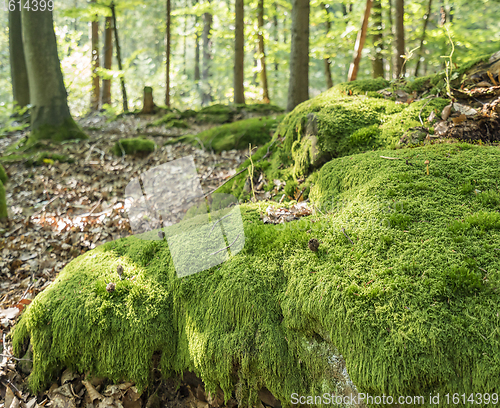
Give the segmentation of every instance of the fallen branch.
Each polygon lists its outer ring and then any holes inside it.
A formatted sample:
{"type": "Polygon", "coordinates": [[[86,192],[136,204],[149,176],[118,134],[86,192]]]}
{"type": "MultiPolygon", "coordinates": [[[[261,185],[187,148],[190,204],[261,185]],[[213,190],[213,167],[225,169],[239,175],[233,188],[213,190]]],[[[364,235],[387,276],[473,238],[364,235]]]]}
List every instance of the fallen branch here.
{"type": "Polygon", "coordinates": [[[382,156],[379,157],[381,158],[391,160],[398,160],[401,158],[397,158],[382,156]]]}

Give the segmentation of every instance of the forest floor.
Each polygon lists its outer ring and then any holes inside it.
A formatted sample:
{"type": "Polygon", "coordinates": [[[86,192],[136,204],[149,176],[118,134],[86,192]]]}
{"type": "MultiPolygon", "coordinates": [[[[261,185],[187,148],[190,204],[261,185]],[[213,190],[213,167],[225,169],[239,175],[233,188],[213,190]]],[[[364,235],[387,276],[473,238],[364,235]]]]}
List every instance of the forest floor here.
{"type": "MultiPolygon", "coordinates": [[[[2,163],[10,179],[5,186],[11,224],[0,226],[3,235],[0,244],[0,407],[10,407],[13,400],[30,408],[52,401],[52,407],[75,407],[75,398],[67,398],[57,384],[38,395],[38,402],[22,385],[30,371],[29,364],[15,364],[7,335],[24,307],[54,280],[58,274],[71,260],[103,243],[121,238],[132,234],[124,206],[125,188],[131,179],[157,165],[186,156],[193,156],[204,192],[211,191],[236,173],[236,169],[245,159],[245,151],[232,150],[215,153],[186,144],[164,145],[167,139],[189,133],[196,133],[206,129],[206,125],[185,130],[154,128],[144,128],[151,120],[147,117],[128,116],[108,124],[104,118],[93,116],[80,121],[89,136],[87,141],[62,145],[62,153],[74,159],[74,163],[60,163],[47,159],[39,166],[31,167],[22,161],[2,163]],[[156,142],[157,150],[146,156],[128,155],[118,158],[109,151],[118,139],[137,136],[138,130],[156,142]]],[[[172,406],[198,406],[207,404],[196,388],[196,380],[189,386],[184,385],[178,389],[171,383],[164,383],[158,394],[172,406]]],[[[112,397],[117,407],[121,404],[127,408],[140,407],[142,403],[130,384],[120,385],[120,393],[107,392],[96,382],[97,389],[112,397]],[[125,403],[124,395],[131,397],[125,403]]],[[[6,147],[24,137],[22,131],[0,139],[0,156],[6,147]]],[[[82,381],[78,381],[72,392],[78,395],[84,392],[82,381]]],[[[64,386],[65,377],[59,385],[64,386]]]]}

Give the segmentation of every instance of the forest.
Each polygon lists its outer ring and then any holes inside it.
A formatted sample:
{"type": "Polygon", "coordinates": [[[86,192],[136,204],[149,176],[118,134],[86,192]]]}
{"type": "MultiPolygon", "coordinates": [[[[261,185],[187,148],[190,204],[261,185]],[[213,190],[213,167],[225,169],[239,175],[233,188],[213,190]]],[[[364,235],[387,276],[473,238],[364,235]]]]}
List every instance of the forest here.
{"type": "Polygon", "coordinates": [[[0,408],[207,408],[320,406],[369,407],[497,405],[500,391],[500,103],[500,2],[496,0],[221,0],[0,0],[0,287],[0,408]]]}

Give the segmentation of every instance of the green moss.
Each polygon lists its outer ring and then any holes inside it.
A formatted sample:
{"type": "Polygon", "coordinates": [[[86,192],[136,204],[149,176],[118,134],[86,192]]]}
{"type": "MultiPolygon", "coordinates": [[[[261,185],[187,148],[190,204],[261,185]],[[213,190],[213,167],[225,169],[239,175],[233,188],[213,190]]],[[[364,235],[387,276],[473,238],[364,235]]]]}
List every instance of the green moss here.
{"type": "Polygon", "coordinates": [[[8,216],[8,214],[6,200],[5,190],[3,182],[0,179],[0,220],[6,219],[8,216]]]}
{"type": "Polygon", "coordinates": [[[6,172],[2,165],[0,165],[0,180],[3,184],[7,183],[8,179],[7,173],[6,172]]]}
{"type": "Polygon", "coordinates": [[[182,114],[175,112],[170,112],[163,116],[162,118],[158,119],[147,125],[147,127],[160,126],[164,125],[167,128],[187,128],[189,127],[185,120],[182,119],[182,114]]]}
{"type": "Polygon", "coordinates": [[[25,164],[28,166],[36,166],[48,164],[51,164],[56,161],[60,163],[74,163],[75,160],[65,155],[46,151],[42,151],[29,155],[25,160],[25,164]]]}
{"type": "Polygon", "coordinates": [[[44,125],[40,126],[37,130],[31,132],[29,137],[31,141],[45,140],[49,140],[57,142],[60,142],[68,140],[81,139],[88,139],[88,137],[81,129],[72,118],[68,118],[59,126],[44,125]]]}
{"type": "Polygon", "coordinates": [[[122,156],[124,152],[126,155],[132,154],[148,154],[154,152],[156,145],[153,141],[147,139],[139,138],[131,138],[127,139],[122,139],[117,142],[112,149],[113,153],[118,156],[122,156]]]}
{"type": "Polygon", "coordinates": [[[270,104],[266,104],[263,103],[259,104],[254,104],[236,105],[236,107],[239,112],[242,111],[254,113],[266,114],[267,115],[274,113],[280,113],[284,112],[284,109],[278,106],[270,104]]]}
{"type": "Polygon", "coordinates": [[[478,190],[493,190],[500,175],[498,147],[463,146],[459,144],[442,144],[397,151],[376,151],[335,159],[322,167],[309,196],[322,213],[283,225],[264,225],[260,219],[258,204],[242,206],[246,242],[242,251],[217,267],[179,280],[166,241],[150,242],[133,237],[107,243],[72,261],[49,287],[26,308],[13,333],[14,351],[20,356],[23,341],[29,336],[33,349],[34,369],[28,381],[37,391],[65,367],[116,380],[132,380],[144,387],[149,381],[155,352],[161,355],[158,369],[166,377],[189,369],[201,377],[210,391],[220,385],[228,397],[235,387],[243,397],[242,407],[263,385],[288,405],[291,394],[314,395],[335,391],[340,372],[333,370],[332,355],[344,355],[350,377],[359,391],[377,395],[427,395],[431,392],[484,393],[499,392],[498,375],[500,368],[499,299],[500,281],[500,214],[474,197],[457,194],[463,184],[476,179],[478,190]],[[307,248],[309,238],[321,238],[320,250],[316,254],[307,248]],[[109,281],[116,282],[116,291],[110,294],[104,289],[109,281]],[[115,273],[118,263],[124,267],[123,281],[115,273]],[[403,160],[385,160],[379,156],[397,155],[403,160]],[[430,160],[430,176],[423,161],[430,160]]]}
{"type": "Polygon", "coordinates": [[[282,118],[282,116],[277,118],[271,117],[264,117],[247,119],[238,121],[213,128],[204,131],[190,138],[192,143],[198,143],[198,139],[202,142],[204,146],[217,152],[234,149],[248,149],[250,142],[253,146],[262,145],[268,142],[272,137],[272,131],[282,118]]]}

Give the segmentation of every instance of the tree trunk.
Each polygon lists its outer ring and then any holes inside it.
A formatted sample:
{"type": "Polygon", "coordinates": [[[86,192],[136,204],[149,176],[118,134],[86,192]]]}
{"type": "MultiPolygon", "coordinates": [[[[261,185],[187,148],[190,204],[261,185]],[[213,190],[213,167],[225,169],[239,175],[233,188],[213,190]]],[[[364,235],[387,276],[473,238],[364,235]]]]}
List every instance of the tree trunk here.
{"type": "Polygon", "coordinates": [[[309,24],[310,4],[309,0],[292,0],[292,19],[290,63],[290,71],[288,95],[287,107],[287,111],[291,111],[299,104],[309,99],[309,91],[308,93],[309,83],[308,75],[309,69],[309,24]]]}
{"type": "MultiPolygon", "coordinates": [[[[275,10],[273,18],[274,34],[274,38],[275,44],[279,44],[279,35],[278,16],[278,2],[273,5],[275,6],[275,10]]],[[[276,73],[277,73],[279,69],[279,64],[278,64],[276,56],[275,57],[274,69],[276,73]]]]}
{"type": "Polygon", "coordinates": [[[234,74],[234,104],[245,104],[244,85],[244,0],[235,0],[235,51],[234,74]]]}
{"type": "Polygon", "coordinates": [[[264,27],[264,0],[258,0],[258,26],[259,30],[258,35],[258,43],[260,58],[260,73],[261,83],[263,90],[263,103],[270,103],[267,74],[266,65],[266,58],[264,44],[264,36],[263,31],[264,27]]]}
{"type": "Polygon", "coordinates": [[[209,82],[212,54],[211,50],[212,46],[211,35],[211,31],[213,18],[211,13],[207,12],[203,14],[203,19],[204,23],[202,35],[203,49],[203,60],[202,83],[202,105],[205,106],[209,104],[212,100],[211,90],[209,82]]]}
{"type": "MultiPolygon", "coordinates": [[[[105,17],[104,43],[104,69],[111,70],[112,66],[113,50],[113,38],[112,17],[105,17]]],[[[111,79],[105,78],[102,82],[102,96],[101,101],[102,105],[106,104],[111,105],[111,79]]]]}
{"type": "MultiPolygon", "coordinates": [[[[187,25],[188,27],[188,17],[185,13],[184,16],[184,23],[183,44],[183,75],[187,75],[187,34],[186,34],[188,30],[187,25]]],[[[186,8],[188,8],[188,1],[186,0],[185,5],[186,8]]]]}
{"type": "Polygon", "coordinates": [[[21,18],[21,13],[17,6],[16,6],[13,11],[9,11],[8,15],[9,23],[9,41],[10,59],[11,77],[13,92],[13,101],[20,107],[24,107],[30,103],[30,96],[28,76],[23,45],[21,18]]]}
{"type": "Polygon", "coordinates": [[[372,20],[374,28],[374,32],[372,37],[373,41],[374,51],[374,56],[372,60],[373,76],[375,78],[384,78],[384,63],[382,53],[383,47],[383,34],[382,11],[382,6],[380,0],[373,0],[373,16],[372,20]]]}
{"type": "MultiPolygon", "coordinates": [[[[115,39],[116,49],[116,54],[118,65],[119,71],[123,71],[120,46],[117,28],[117,24],[114,1],[112,2],[110,7],[111,7],[112,16],[113,20],[113,27],[115,39]]],[[[123,108],[123,112],[128,112],[128,102],[125,84],[124,73],[122,72],[120,79],[122,92],[123,108]]]]}
{"type": "Polygon", "coordinates": [[[404,0],[396,0],[396,53],[396,77],[404,76],[405,72],[405,63],[404,65],[405,57],[405,44],[404,21],[404,0]]]}
{"type": "Polygon", "coordinates": [[[151,114],[155,113],[157,107],[154,102],[153,95],[153,91],[152,87],[144,87],[143,108],[141,112],[141,113],[146,114],[151,114]]]}
{"type": "Polygon", "coordinates": [[[393,0],[388,0],[388,34],[389,42],[388,40],[389,54],[389,60],[388,58],[389,63],[390,77],[394,78],[396,77],[395,72],[396,62],[395,39],[395,30],[393,20],[393,0]]]}
{"type": "Polygon", "coordinates": [[[31,139],[48,139],[60,141],[70,139],[87,138],[72,119],[67,102],[67,94],[64,83],[58,55],[56,38],[53,27],[53,17],[50,11],[38,11],[28,10],[23,8],[21,13],[22,17],[22,32],[26,64],[29,79],[30,101],[33,106],[31,114],[31,139]]]}
{"type": "MultiPolygon", "coordinates": [[[[92,75],[92,82],[91,105],[91,111],[98,111],[100,107],[100,78],[97,71],[100,66],[99,53],[99,20],[98,22],[99,15],[94,15],[91,24],[91,33],[92,53],[91,57],[92,75]]],[[[95,4],[96,0],[95,0],[90,1],[95,4]]]]}
{"type": "MultiPolygon", "coordinates": [[[[330,58],[327,56],[325,56],[324,61],[324,69],[327,87],[327,89],[329,89],[334,86],[333,85],[330,66],[331,64],[330,58]]],[[[323,3],[322,6],[324,8],[326,15],[326,34],[328,37],[329,31],[330,33],[331,26],[330,17],[327,5],[323,3]]]]}
{"type": "Polygon", "coordinates": [[[422,35],[420,41],[420,45],[417,54],[417,61],[414,75],[418,77],[420,64],[423,56],[423,52],[426,33],[427,26],[428,24],[432,9],[432,0],[429,0],[428,4],[428,8],[425,16],[424,17],[424,21],[422,35]]]}
{"type": "Polygon", "coordinates": [[[365,11],[360,31],[358,33],[357,39],[355,44],[354,57],[353,62],[351,63],[348,75],[348,81],[356,80],[363,49],[366,39],[369,19],[371,8],[372,8],[373,0],[367,0],[365,11]]]}
{"type": "Polygon", "coordinates": [[[166,63],[166,83],[165,100],[165,104],[168,108],[171,106],[170,99],[170,69],[171,47],[171,0],[166,0],[166,24],[165,41],[166,63]]]}

